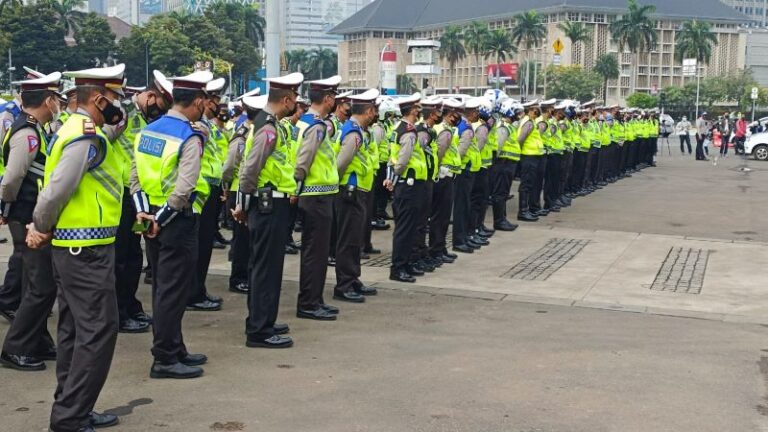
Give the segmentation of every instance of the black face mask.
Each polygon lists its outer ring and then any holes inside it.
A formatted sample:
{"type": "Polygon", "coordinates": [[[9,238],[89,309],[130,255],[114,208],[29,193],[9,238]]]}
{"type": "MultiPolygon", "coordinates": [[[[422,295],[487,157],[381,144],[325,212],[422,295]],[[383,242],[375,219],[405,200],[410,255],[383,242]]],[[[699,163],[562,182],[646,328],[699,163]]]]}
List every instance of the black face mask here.
{"type": "Polygon", "coordinates": [[[105,98],[108,102],[107,106],[103,109],[99,108],[99,110],[103,116],[105,124],[110,125],[117,125],[123,120],[124,116],[123,111],[105,98]]]}
{"type": "Polygon", "coordinates": [[[442,115],[438,116],[436,120],[436,124],[442,123],[444,118],[444,117],[445,116],[442,115]]]}
{"type": "Polygon", "coordinates": [[[221,121],[225,123],[229,121],[230,119],[230,117],[228,113],[226,112],[220,112],[218,116],[218,117],[221,121]]]}
{"type": "Polygon", "coordinates": [[[294,103],[293,107],[292,108],[285,116],[286,117],[291,117],[295,115],[298,109],[298,103],[294,103]]]}
{"type": "Polygon", "coordinates": [[[146,107],[146,112],[144,113],[148,122],[151,122],[163,115],[163,111],[159,108],[157,104],[148,105],[146,107]]]}

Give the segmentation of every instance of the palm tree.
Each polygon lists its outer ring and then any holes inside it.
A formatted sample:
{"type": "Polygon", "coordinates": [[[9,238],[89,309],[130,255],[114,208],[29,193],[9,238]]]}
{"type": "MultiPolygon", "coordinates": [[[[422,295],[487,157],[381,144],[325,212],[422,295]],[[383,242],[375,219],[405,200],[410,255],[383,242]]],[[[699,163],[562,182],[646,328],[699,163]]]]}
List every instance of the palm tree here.
{"type": "Polygon", "coordinates": [[[683,58],[695,58],[698,63],[708,64],[711,59],[713,46],[717,44],[717,38],[716,34],[712,32],[710,24],[706,22],[693,20],[683,22],[681,28],[677,32],[675,36],[675,55],[680,62],[683,58]]]}
{"type": "MultiPolygon", "coordinates": [[[[464,40],[464,45],[469,53],[473,54],[475,58],[475,67],[480,69],[480,57],[486,50],[490,33],[488,26],[482,22],[475,21],[470,24],[470,26],[465,29],[463,34],[464,40]]],[[[475,88],[477,93],[483,75],[482,70],[477,72],[478,84],[475,88]]]]}
{"type": "Polygon", "coordinates": [[[627,47],[631,53],[631,63],[630,92],[634,92],[635,84],[637,55],[641,52],[650,50],[656,43],[658,38],[658,34],[655,28],[655,22],[649,15],[655,12],[655,5],[638,5],[637,0],[628,0],[628,11],[618,19],[610,24],[609,28],[613,39],[618,43],[620,53],[627,47]]]}
{"type": "Polygon", "coordinates": [[[607,106],[607,97],[608,79],[618,79],[620,76],[620,70],[617,58],[614,55],[606,53],[598,57],[593,68],[594,71],[602,77],[604,82],[603,87],[603,94],[604,102],[607,106]]]}
{"type": "Polygon", "coordinates": [[[577,52],[574,56],[573,63],[581,63],[580,59],[581,50],[577,51],[574,48],[578,47],[583,49],[583,43],[588,42],[592,40],[592,29],[588,28],[581,22],[576,22],[566,21],[558,24],[558,28],[562,30],[567,38],[569,39],[572,45],[572,52],[577,52]]]}
{"type": "Polygon", "coordinates": [[[307,66],[311,76],[319,79],[323,79],[326,72],[330,72],[336,68],[337,59],[336,54],[332,50],[325,48],[315,48],[308,52],[307,66]]]}
{"type": "Polygon", "coordinates": [[[72,37],[76,30],[78,30],[85,14],[77,9],[85,6],[85,0],[46,0],[47,3],[54,9],[57,19],[64,27],[66,33],[66,37],[72,37]]]}
{"type": "Polygon", "coordinates": [[[245,25],[246,37],[255,45],[259,45],[264,39],[264,34],[266,26],[266,21],[259,13],[255,5],[251,5],[253,6],[246,8],[244,21],[245,25]]]}
{"type": "MultiPolygon", "coordinates": [[[[541,18],[535,11],[529,11],[514,16],[514,24],[511,33],[513,43],[519,47],[524,44],[527,58],[529,49],[533,48],[546,38],[547,32],[546,27],[541,18]]],[[[538,63],[534,63],[534,82],[537,72],[537,67],[538,63]]],[[[526,65],[526,77],[525,82],[527,83],[529,74],[528,67],[526,65]]],[[[526,85],[526,95],[528,95],[527,84],[526,85]]],[[[521,96],[522,94],[522,86],[521,88],[521,96]]],[[[536,91],[534,85],[534,92],[536,91]]]]}
{"type": "Polygon", "coordinates": [[[12,7],[10,8],[18,7],[23,5],[23,1],[21,0],[0,0],[0,14],[1,16],[6,7],[12,7]]]}
{"type": "Polygon", "coordinates": [[[504,89],[500,82],[500,64],[513,54],[517,52],[517,48],[513,42],[511,34],[504,29],[497,29],[490,33],[487,42],[485,53],[486,58],[493,56],[495,57],[496,65],[496,82],[498,87],[504,89]]]}
{"type": "Polygon", "coordinates": [[[308,65],[309,56],[309,52],[303,49],[298,49],[284,52],[284,56],[286,65],[288,71],[293,72],[303,72],[309,70],[308,65]]]}
{"type": "Polygon", "coordinates": [[[398,74],[396,78],[397,80],[397,90],[398,94],[410,94],[415,93],[418,89],[416,84],[413,80],[411,76],[404,74],[398,74]]]}
{"type": "Polygon", "coordinates": [[[439,50],[440,59],[446,59],[449,63],[449,69],[451,73],[450,84],[450,88],[453,89],[455,76],[455,67],[457,63],[466,57],[466,50],[462,42],[463,38],[462,30],[457,26],[447,26],[440,38],[441,46],[439,50]]]}

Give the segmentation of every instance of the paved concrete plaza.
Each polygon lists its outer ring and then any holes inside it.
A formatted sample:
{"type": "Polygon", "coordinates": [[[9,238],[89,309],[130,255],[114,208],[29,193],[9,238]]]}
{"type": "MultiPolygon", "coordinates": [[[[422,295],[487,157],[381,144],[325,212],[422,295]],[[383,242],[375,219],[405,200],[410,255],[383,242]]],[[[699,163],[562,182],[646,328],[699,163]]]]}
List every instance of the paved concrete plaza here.
{"type": "MultiPolygon", "coordinates": [[[[712,164],[680,157],[673,141],[671,158],[664,147],[659,167],[642,172],[587,197],[574,200],[574,206],[511,233],[497,233],[489,246],[418,280],[415,286],[387,281],[391,231],[375,233],[374,245],[385,250],[363,266],[363,280],[380,288],[380,295],[361,305],[336,304],[343,308],[339,322],[319,323],[294,318],[298,257],[287,257],[280,320],[290,324],[296,347],[280,351],[255,350],[244,347],[245,297],[226,292],[226,253],[215,253],[209,289],[225,298],[224,311],[185,315],[185,338],[191,351],[210,355],[204,378],[189,381],[149,380],[151,335],[120,335],[110,378],[96,408],[122,414],[118,431],[361,431],[485,432],[666,431],[768,431],[768,271],[768,233],[764,221],[768,203],[768,165],[733,157],[712,164]]],[[[0,431],[45,431],[55,382],[52,361],[47,372],[25,374],[0,368],[0,431]]],[[[140,287],[141,299],[149,304],[148,286],[140,287]]],[[[8,245],[1,245],[0,256],[8,258],[8,245]]],[[[330,267],[328,283],[335,281],[330,267]]]]}

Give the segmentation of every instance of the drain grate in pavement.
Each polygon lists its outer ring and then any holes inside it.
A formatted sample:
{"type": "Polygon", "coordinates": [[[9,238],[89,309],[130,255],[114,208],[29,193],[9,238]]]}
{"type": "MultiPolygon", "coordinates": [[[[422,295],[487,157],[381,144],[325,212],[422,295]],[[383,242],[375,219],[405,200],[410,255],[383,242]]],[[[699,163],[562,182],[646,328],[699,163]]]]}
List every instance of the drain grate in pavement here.
{"type": "Polygon", "coordinates": [[[700,294],[702,288],[710,250],[678,247],[672,247],[660,268],[653,283],[650,288],[652,290],[691,294],[700,294]]]}
{"type": "Polygon", "coordinates": [[[546,280],[553,274],[577,255],[590,241],[581,239],[552,238],[541,248],[500,276],[504,278],[528,280],[546,280]]]}

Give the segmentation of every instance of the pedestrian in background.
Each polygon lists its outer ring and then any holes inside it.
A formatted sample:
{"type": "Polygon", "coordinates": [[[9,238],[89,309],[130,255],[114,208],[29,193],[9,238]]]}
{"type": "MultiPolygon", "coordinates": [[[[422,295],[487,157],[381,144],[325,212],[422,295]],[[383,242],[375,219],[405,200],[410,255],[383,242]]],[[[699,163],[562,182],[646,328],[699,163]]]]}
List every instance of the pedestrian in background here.
{"type": "Polygon", "coordinates": [[[696,160],[709,160],[705,155],[704,145],[705,140],[709,132],[709,123],[706,119],[707,113],[703,112],[696,121],[696,138],[697,142],[696,149],[696,160]]]}
{"type": "MultiPolygon", "coordinates": [[[[688,121],[686,116],[683,116],[680,122],[677,123],[676,128],[677,133],[680,141],[680,146],[681,154],[684,155],[685,153],[685,149],[684,144],[686,144],[689,156],[692,152],[692,148],[690,140],[690,135],[691,123],[688,121]]],[[[698,144],[698,138],[697,140],[697,146],[698,144]]]]}

